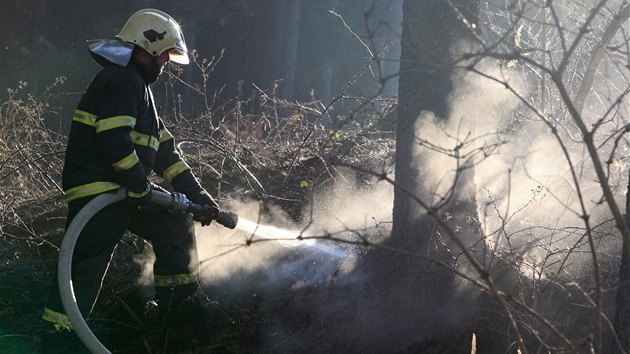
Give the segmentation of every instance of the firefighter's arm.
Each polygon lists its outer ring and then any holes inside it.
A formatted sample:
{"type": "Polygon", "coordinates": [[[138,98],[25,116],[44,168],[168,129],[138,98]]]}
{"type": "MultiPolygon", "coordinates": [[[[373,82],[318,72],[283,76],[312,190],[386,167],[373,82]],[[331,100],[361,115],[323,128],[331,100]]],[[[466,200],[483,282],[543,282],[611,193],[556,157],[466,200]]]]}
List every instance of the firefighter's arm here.
{"type": "MultiPolygon", "coordinates": [[[[160,144],[154,169],[157,174],[161,175],[163,179],[173,187],[174,191],[185,194],[193,203],[203,206],[214,207],[219,207],[210,194],[203,188],[179,153],[176,149],[173,137],[166,128],[162,128],[160,140],[160,144]]],[[[203,226],[210,225],[211,219],[206,220],[202,217],[196,217],[195,220],[200,221],[203,226]]]]}
{"type": "Polygon", "coordinates": [[[113,82],[101,97],[95,125],[98,146],[103,155],[111,164],[116,174],[118,182],[127,188],[129,198],[146,199],[150,191],[150,186],[142,164],[137,154],[130,134],[136,124],[136,119],[138,112],[137,108],[141,101],[139,94],[141,90],[127,80],[122,77],[117,81],[113,82]]]}

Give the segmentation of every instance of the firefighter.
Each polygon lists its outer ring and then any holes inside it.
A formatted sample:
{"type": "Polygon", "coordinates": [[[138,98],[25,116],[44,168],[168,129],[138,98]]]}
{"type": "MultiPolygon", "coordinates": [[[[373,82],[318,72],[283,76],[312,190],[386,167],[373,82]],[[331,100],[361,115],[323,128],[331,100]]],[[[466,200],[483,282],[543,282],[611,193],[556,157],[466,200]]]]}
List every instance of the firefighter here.
{"type": "MultiPolygon", "coordinates": [[[[150,204],[152,190],[159,188],[149,182],[148,175],[153,171],[176,191],[184,194],[193,202],[200,205],[217,206],[213,199],[200,184],[176,149],[173,137],[158,116],[150,85],[156,81],[169,60],[184,65],[189,63],[186,44],[179,25],[170,15],[155,9],[143,9],[131,16],[114,40],[88,40],[88,48],[93,59],[104,68],[94,76],[79,102],[71,124],[62,178],[63,187],[68,205],[67,227],[80,210],[94,197],[103,193],[114,193],[123,186],[127,191],[126,199],[105,207],[90,219],[78,238],[73,255],[72,278],[77,304],[83,316],[87,317],[95,304],[104,276],[117,244],[127,230],[151,242],[155,255],[153,271],[155,292],[161,318],[193,295],[198,289],[199,268],[193,218],[190,214],[174,213],[150,204]]],[[[43,316],[42,353],[85,351],[64,312],[55,271],[43,316]]],[[[205,227],[212,221],[202,215],[198,221],[205,227]]]]}

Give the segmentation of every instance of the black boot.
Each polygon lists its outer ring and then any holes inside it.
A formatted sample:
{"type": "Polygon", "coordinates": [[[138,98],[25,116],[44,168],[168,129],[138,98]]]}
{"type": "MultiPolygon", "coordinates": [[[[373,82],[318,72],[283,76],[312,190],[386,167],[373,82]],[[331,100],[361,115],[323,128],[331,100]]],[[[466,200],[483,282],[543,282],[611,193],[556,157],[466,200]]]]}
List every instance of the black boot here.
{"type": "MultiPolygon", "coordinates": [[[[189,301],[189,299],[199,288],[198,283],[188,284],[171,287],[162,287],[156,288],[156,300],[153,304],[157,304],[157,312],[156,319],[164,325],[171,321],[175,315],[182,311],[182,306],[189,301]]],[[[156,313],[156,307],[151,310],[156,313]]]]}
{"type": "Polygon", "coordinates": [[[90,353],[88,349],[83,344],[75,331],[70,330],[66,328],[58,329],[54,329],[50,323],[43,324],[44,329],[42,331],[40,346],[40,353],[45,354],[69,354],[90,353]]]}

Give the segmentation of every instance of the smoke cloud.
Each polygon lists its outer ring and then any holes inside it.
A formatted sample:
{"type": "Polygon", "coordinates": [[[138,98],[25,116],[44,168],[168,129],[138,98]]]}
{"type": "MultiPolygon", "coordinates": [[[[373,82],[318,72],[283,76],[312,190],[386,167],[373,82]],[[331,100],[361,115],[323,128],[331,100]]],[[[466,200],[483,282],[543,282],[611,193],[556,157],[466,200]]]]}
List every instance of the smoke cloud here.
{"type": "MultiPolygon", "coordinates": [[[[572,125],[569,117],[550,115],[559,134],[553,134],[551,127],[538,117],[502,83],[507,83],[524,98],[533,90],[528,86],[522,72],[514,69],[506,69],[499,72],[496,66],[488,65],[484,71],[499,81],[493,81],[472,73],[454,77],[455,88],[451,95],[451,117],[445,121],[437,121],[430,112],[424,112],[416,129],[417,135],[424,143],[418,146],[418,155],[423,155],[416,167],[422,171],[426,189],[434,192],[434,202],[452,187],[457,165],[455,159],[444,152],[452,153],[455,146],[465,141],[459,153],[462,157],[474,157],[474,171],[478,216],[489,246],[497,251],[502,248],[525,257],[525,262],[539,263],[551,254],[550,250],[574,248],[583,241],[583,233],[576,230],[585,228],[581,216],[585,213],[591,217],[591,225],[600,225],[611,218],[606,204],[602,202],[602,191],[579,133],[572,125]]],[[[618,192],[617,204],[623,205],[626,177],[621,168],[611,170],[611,183],[618,192]]],[[[613,156],[611,142],[603,143],[609,136],[605,133],[595,138],[601,140],[600,156],[613,156]]],[[[595,121],[606,112],[600,111],[585,111],[584,117],[588,124],[595,121]]],[[[602,251],[619,246],[617,242],[599,244],[602,251]]],[[[533,105],[539,104],[535,98],[530,98],[533,105]]],[[[459,195],[466,197],[470,194],[465,191],[459,195]]],[[[545,271],[556,272],[552,266],[545,271]]]]}
{"type": "MultiPolygon", "coordinates": [[[[438,122],[430,112],[424,112],[416,128],[417,136],[425,142],[418,146],[417,154],[422,156],[415,168],[422,171],[424,187],[435,197],[434,202],[447,193],[455,179],[457,160],[443,152],[461,145],[460,154],[474,164],[474,190],[459,195],[476,195],[478,216],[483,232],[480,248],[488,250],[482,257],[509,263],[508,254],[522,275],[540,280],[558,273],[558,265],[562,263],[564,274],[574,278],[588,271],[588,252],[570,254],[571,262],[555,262],[570,255],[567,251],[583,247],[584,225],[580,217],[586,212],[594,225],[604,225],[610,216],[602,199],[601,190],[592,170],[592,165],[577,132],[560,112],[552,115],[558,135],[501,83],[468,73],[455,77],[449,119],[438,122]]],[[[376,319],[369,317],[379,311],[369,308],[378,302],[362,288],[363,270],[356,267],[363,251],[354,245],[311,238],[328,234],[346,240],[356,239],[355,231],[367,230],[373,243],[387,239],[393,203],[393,187],[385,182],[359,187],[354,182],[353,171],[340,169],[337,183],[330,190],[317,190],[313,195],[313,206],[305,211],[304,224],[294,225],[279,207],[262,215],[259,203],[245,200],[221,206],[238,212],[243,221],[237,230],[229,230],[216,225],[198,229],[199,257],[202,263],[202,284],[218,301],[236,294],[279,294],[286,290],[321,289],[334,281],[337,285],[354,284],[344,298],[326,298],[327,302],[309,303],[311,315],[324,317],[342,313],[349,317],[337,320],[335,328],[354,328],[354,335],[379,332],[382,327],[404,326],[383,317],[376,319]],[[352,301],[353,307],[342,308],[352,301]]],[[[498,70],[488,62],[485,72],[507,83],[536,107],[536,98],[527,95],[532,90],[522,72],[515,69],[498,70]]],[[[456,283],[453,298],[439,299],[454,312],[463,306],[455,302],[464,297],[475,298],[468,283],[456,283]]],[[[626,184],[625,168],[610,169],[620,205],[624,197],[621,192],[626,184]]],[[[151,284],[150,257],[145,255],[137,260],[146,265],[141,284],[151,284]]],[[[601,237],[600,252],[618,249],[619,241],[601,237]]],[[[612,156],[612,143],[601,139],[601,156],[612,156]]],[[[589,124],[602,116],[602,112],[586,110],[585,115],[589,124]]],[[[376,336],[371,338],[359,337],[364,348],[381,339],[376,336]]],[[[443,318],[446,327],[459,325],[454,318],[443,318]]],[[[280,321],[273,329],[277,339],[283,330],[280,321]]]]}
{"type": "MultiPolygon", "coordinates": [[[[585,205],[595,225],[610,218],[601,202],[601,190],[596,182],[587,156],[580,141],[569,138],[577,132],[568,130],[560,134],[570,156],[565,155],[558,140],[547,125],[534,117],[515,117],[514,112],[524,111],[521,102],[501,84],[474,75],[456,77],[451,100],[450,120],[438,122],[427,111],[416,128],[417,136],[426,141],[416,152],[423,157],[416,168],[423,170],[425,187],[439,197],[451,187],[457,165],[453,157],[426,146],[437,146],[448,152],[463,141],[461,155],[471,158],[475,165],[474,173],[478,213],[489,258],[507,260],[501,255],[511,254],[521,275],[542,280],[558,272],[556,260],[567,255],[564,250],[582,247],[581,202],[585,205]],[[568,159],[579,177],[576,184],[568,159]]],[[[224,209],[237,211],[242,219],[238,229],[230,230],[217,225],[197,228],[202,287],[219,303],[234,297],[273,297],[290,291],[303,294],[297,307],[308,307],[305,311],[322,322],[328,321],[326,331],[331,341],[345,339],[365,349],[386,343],[379,336],[405,326],[389,314],[380,313],[378,296],[363,288],[366,269],[357,269],[363,250],[355,245],[310,238],[330,235],[347,240],[357,239],[354,230],[370,235],[371,242],[380,242],[388,237],[393,201],[393,187],[384,181],[360,187],[354,182],[354,171],[340,169],[336,184],[328,190],[316,190],[313,194],[313,205],[304,211],[304,224],[296,225],[279,207],[262,214],[259,202],[245,200],[222,205],[224,209]],[[312,301],[314,297],[323,295],[333,281],[337,289],[343,289],[343,297],[325,297],[325,301],[312,301]]],[[[452,316],[446,319],[442,310],[427,308],[423,314],[431,319],[431,329],[415,328],[417,337],[425,330],[429,333],[437,328],[447,331],[460,325],[458,311],[476,300],[471,285],[462,281],[454,283],[452,298],[441,300],[441,306],[451,310],[452,316]]],[[[267,329],[270,344],[297,335],[290,330],[289,319],[273,317],[274,325],[267,329]]],[[[564,273],[575,278],[588,270],[589,254],[575,252],[564,273]]],[[[139,282],[148,288],[152,283],[150,251],[136,258],[145,270],[139,282]]],[[[511,78],[504,72],[495,76],[503,78],[520,93],[528,90],[517,72],[511,72],[511,78]]],[[[300,335],[300,339],[322,335],[324,329],[307,327],[300,335]]],[[[618,247],[618,242],[609,240],[600,244],[601,252],[618,247]]],[[[401,331],[399,336],[392,336],[387,342],[407,340],[411,334],[401,331]]],[[[620,179],[617,188],[622,189],[625,183],[621,167],[613,177],[620,179]]],[[[602,144],[602,152],[611,148],[602,144]]]]}
{"type": "Polygon", "coordinates": [[[352,271],[356,260],[356,246],[323,239],[327,236],[349,240],[353,238],[347,231],[372,229],[382,224],[390,222],[393,199],[392,187],[384,182],[374,185],[367,189],[360,189],[348,182],[340,182],[331,190],[316,194],[312,209],[306,210],[305,224],[299,225],[291,224],[287,215],[279,208],[261,216],[259,203],[243,201],[225,207],[238,211],[241,219],[237,230],[230,230],[214,225],[209,228],[198,228],[199,255],[202,262],[202,277],[205,282],[212,283],[234,278],[235,274],[245,274],[254,273],[264,274],[264,289],[274,288],[276,281],[279,286],[302,283],[323,283],[334,273],[340,269],[347,274],[352,271]],[[281,229],[273,225],[285,225],[281,229]],[[247,246],[248,239],[253,242],[247,246]],[[298,240],[301,235],[304,239],[298,240]]]}

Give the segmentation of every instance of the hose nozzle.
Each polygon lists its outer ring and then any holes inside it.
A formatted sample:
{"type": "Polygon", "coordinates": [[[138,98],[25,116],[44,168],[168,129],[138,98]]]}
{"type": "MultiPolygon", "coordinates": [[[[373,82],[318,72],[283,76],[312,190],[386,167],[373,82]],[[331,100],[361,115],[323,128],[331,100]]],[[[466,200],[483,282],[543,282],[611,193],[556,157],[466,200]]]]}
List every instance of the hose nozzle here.
{"type": "Polygon", "coordinates": [[[217,219],[216,220],[217,222],[225,227],[230,229],[234,229],[237,225],[238,221],[238,214],[234,212],[228,211],[219,211],[219,215],[217,219]]]}
{"type": "Polygon", "coordinates": [[[174,211],[187,212],[191,213],[196,216],[208,216],[213,220],[227,228],[234,229],[238,222],[238,214],[234,212],[223,211],[216,207],[201,206],[192,202],[183,194],[176,192],[172,194],[154,190],[152,193],[151,201],[155,204],[164,206],[174,211]]]}

